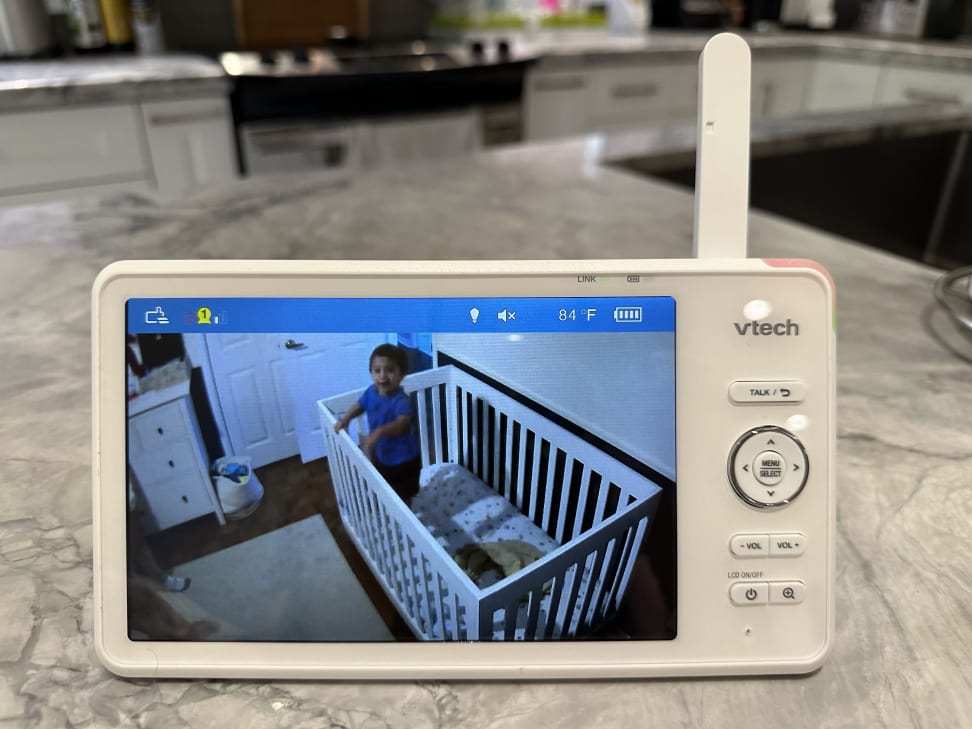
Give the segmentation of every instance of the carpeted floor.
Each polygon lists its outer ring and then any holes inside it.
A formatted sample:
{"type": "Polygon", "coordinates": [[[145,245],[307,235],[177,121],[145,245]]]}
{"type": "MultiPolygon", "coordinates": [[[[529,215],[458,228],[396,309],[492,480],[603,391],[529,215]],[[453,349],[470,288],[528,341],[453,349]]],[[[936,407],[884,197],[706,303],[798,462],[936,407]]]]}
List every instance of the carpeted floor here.
{"type": "Polygon", "coordinates": [[[218,623],[221,629],[210,637],[215,640],[322,641],[386,641],[394,638],[349,566],[319,514],[233,546],[177,566],[174,573],[191,578],[191,586],[172,602],[192,602],[194,612],[218,623]]]}

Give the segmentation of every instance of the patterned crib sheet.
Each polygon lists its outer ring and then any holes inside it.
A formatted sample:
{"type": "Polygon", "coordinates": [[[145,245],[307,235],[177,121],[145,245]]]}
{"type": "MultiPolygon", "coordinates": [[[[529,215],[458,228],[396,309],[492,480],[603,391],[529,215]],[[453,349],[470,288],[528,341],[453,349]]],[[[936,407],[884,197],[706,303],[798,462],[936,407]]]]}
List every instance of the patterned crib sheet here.
{"type": "Polygon", "coordinates": [[[460,464],[444,463],[425,467],[421,473],[419,494],[412,499],[412,510],[444,549],[461,565],[480,587],[487,587],[508,575],[518,564],[524,566],[559,547],[559,543],[544,532],[505,498],[489,487],[460,464]],[[493,559],[488,560],[469,546],[478,544],[486,545],[486,550],[493,559]]]}

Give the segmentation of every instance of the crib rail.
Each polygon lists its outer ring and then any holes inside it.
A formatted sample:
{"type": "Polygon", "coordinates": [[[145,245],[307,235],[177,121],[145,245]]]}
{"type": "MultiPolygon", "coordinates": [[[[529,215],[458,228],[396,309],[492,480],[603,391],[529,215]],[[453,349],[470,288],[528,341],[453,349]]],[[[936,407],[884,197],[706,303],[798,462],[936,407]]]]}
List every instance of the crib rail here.
{"type": "Polygon", "coordinates": [[[595,630],[618,609],[662,490],[648,478],[605,454],[603,450],[505,394],[451,365],[406,376],[402,387],[415,398],[423,466],[443,462],[459,463],[512,503],[537,526],[563,546],[484,591],[475,585],[367,461],[347,432],[333,433],[335,420],[356,402],[363,390],[321,400],[319,407],[342,520],[388,595],[417,636],[427,639],[465,640],[573,638],[595,630]]]}
{"type": "Polygon", "coordinates": [[[658,500],[652,498],[607,519],[604,528],[590,531],[575,541],[561,547],[509,577],[482,591],[479,602],[480,610],[479,622],[481,639],[530,640],[574,638],[592,632],[617,612],[638,555],[638,550],[658,500]]]}
{"type": "Polygon", "coordinates": [[[425,527],[403,503],[369,461],[362,458],[360,450],[346,431],[334,432],[337,418],[330,408],[342,405],[340,397],[318,404],[340,515],[347,531],[366,560],[389,598],[416,635],[428,640],[467,640],[478,635],[478,589],[437,543],[425,527]]]}

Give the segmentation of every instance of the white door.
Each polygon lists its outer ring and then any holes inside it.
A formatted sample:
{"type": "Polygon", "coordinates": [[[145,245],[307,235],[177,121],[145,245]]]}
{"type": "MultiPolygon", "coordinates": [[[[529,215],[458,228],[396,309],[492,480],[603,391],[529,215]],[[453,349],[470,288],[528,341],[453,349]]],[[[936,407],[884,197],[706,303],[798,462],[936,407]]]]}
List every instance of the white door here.
{"type": "Polygon", "coordinates": [[[365,387],[370,384],[369,357],[375,347],[394,338],[386,335],[370,334],[296,334],[291,337],[278,337],[277,345],[290,353],[288,359],[288,385],[294,404],[296,432],[301,457],[304,463],[326,456],[324,441],[316,403],[322,398],[365,387]]]}
{"type": "Polygon", "coordinates": [[[390,336],[375,334],[276,334],[219,334],[206,337],[218,398],[232,453],[251,456],[254,468],[300,454],[304,463],[322,457],[326,454],[315,403],[319,399],[366,386],[370,383],[367,360],[375,346],[390,340],[390,336]]]}
{"type": "Polygon", "coordinates": [[[248,455],[253,459],[252,466],[257,467],[296,455],[298,450],[293,403],[287,384],[286,350],[278,350],[273,346],[280,335],[258,334],[220,334],[205,336],[220,408],[233,455],[248,455]]]}

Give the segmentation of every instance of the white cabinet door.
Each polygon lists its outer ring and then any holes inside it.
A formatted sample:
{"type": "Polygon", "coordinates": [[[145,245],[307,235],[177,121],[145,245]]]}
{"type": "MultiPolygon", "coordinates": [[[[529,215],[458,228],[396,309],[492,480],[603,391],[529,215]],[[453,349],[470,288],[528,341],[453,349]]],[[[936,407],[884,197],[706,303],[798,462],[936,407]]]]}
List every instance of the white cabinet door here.
{"type": "Polygon", "coordinates": [[[803,112],[811,70],[811,62],[809,58],[797,59],[772,59],[760,58],[753,61],[751,81],[751,115],[753,120],[764,119],[775,119],[795,116],[803,112]]]}
{"type": "Polygon", "coordinates": [[[972,104],[972,74],[943,70],[934,70],[905,67],[887,66],[882,70],[877,99],[879,104],[918,103],[951,103],[972,104]]]}
{"type": "Polygon", "coordinates": [[[178,197],[198,188],[232,181],[238,175],[231,114],[227,98],[217,98],[151,102],[140,105],[146,132],[146,138],[158,192],[164,197],[178,197]]]}
{"type": "Polygon", "coordinates": [[[697,64],[660,63],[593,70],[590,74],[592,81],[588,101],[590,117],[589,128],[593,130],[643,126],[651,123],[694,119],[697,105],[697,64]]]}
{"type": "Polygon", "coordinates": [[[835,111],[868,108],[874,107],[877,92],[879,75],[881,70],[878,64],[859,63],[827,60],[817,60],[813,66],[807,103],[807,111],[835,111]]]}
{"type": "Polygon", "coordinates": [[[581,134],[588,129],[588,105],[587,96],[591,81],[588,73],[581,71],[574,72],[534,70],[528,73],[525,85],[524,134],[526,141],[532,141],[581,134]]]}
{"type": "Polygon", "coordinates": [[[139,121],[136,107],[129,105],[111,105],[98,107],[65,108],[0,114],[0,194],[21,194],[143,180],[148,174],[140,143],[139,121]]]}

